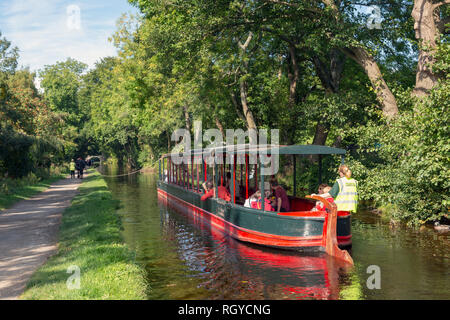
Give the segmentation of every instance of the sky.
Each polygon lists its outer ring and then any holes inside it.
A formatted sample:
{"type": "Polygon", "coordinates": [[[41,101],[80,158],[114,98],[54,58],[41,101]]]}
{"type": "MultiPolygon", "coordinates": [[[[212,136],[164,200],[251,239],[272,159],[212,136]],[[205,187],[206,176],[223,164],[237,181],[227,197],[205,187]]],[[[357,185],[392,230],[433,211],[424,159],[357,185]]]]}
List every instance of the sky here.
{"type": "Polygon", "coordinates": [[[0,0],[0,31],[7,40],[12,42],[12,46],[17,46],[20,52],[19,67],[29,67],[31,71],[35,71],[47,65],[53,64],[58,61],[63,61],[70,57],[88,64],[91,68],[101,57],[116,55],[116,49],[107,39],[116,31],[116,22],[123,13],[138,13],[137,9],[131,6],[127,0],[82,0],[78,1],[56,0],[0,0]]]}
{"type": "Polygon", "coordinates": [[[83,62],[93,67],[96,61],[103,57],[116,55],[116,48],[107,39],[116,31],[116,22],[123,13],[131,13],[135,14],[139,11],[125,0],[0,0],[0,33],[20,49],[19,67],[29,67],[31,71],[36,71],[47,65],[53,64],[59,61],[64,61],[69,57],[83,62]]]}

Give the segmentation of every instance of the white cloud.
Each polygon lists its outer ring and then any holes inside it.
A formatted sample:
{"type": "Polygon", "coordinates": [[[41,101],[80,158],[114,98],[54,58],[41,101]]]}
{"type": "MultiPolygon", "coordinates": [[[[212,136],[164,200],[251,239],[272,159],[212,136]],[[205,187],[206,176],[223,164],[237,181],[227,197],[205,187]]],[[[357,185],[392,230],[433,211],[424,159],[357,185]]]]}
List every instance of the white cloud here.
{"type": "Polygon", "coordinates": [[[109,1],[97,1],[93,4],[88,1],[84,1],[32,0],[20,0],[6,1],[0,0],[0,30],[6,38],[20,49],[20,65],[27,67],[34,71],[46,65],[65,60],[70,57],[88,64],[91,68],[101,57],[116,55],[116,50],[112,44],[107,41],[108,37],[112,35],[116,28],[115,22],[124,9],[129,11],[131,7],[126,4],[126,0],[122,0],[120,5],[114,8],[114,4],[109,1]],[[80,7],[80,28],[73,28],[73,15],[68,14],[67,7],[71,5],[80,7]]]}

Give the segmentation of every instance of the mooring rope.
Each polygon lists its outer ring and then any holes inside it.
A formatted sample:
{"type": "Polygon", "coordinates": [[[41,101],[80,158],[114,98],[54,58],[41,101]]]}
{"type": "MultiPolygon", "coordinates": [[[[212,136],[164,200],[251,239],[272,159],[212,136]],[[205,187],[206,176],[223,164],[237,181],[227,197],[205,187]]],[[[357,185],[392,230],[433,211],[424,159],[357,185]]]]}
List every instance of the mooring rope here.
{"type": "Polygon", "coordinates": [[[117,177],[128,176],[134,174],[135,174],[142,171],[144,169],[140,169],[129,173],[117,175],[106,175],[102,173],[98,170],[96,171],[98,172],[104,177],[117,177]]]}

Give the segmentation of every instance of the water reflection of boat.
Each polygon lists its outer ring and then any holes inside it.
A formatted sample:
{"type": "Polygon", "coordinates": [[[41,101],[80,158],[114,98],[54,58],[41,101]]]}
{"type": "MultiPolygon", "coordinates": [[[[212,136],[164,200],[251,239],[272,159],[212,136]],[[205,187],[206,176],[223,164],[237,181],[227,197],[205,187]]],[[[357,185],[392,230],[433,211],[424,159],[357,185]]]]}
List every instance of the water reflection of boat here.
{"type": "Polygon", "coordinates": [[[339,273],[345,270],[346,266],[334,258],[322,253],[315,255],[303,255],[296,253],[274,251],[266,248],[257,248],[250,245],[234,242],[240,257],[251,262],[252,273],[255,273],[255,269],[259,269],[258,273],[267,275],[264,280],[266,282],[278,283],[287,298],[304,299],[339,299],[339,273]]]}
{"type": "MultiPolygon", "coordinates": [[[[224,299],[246,298],[253,299],[263,298],[268,299],[339,299],[339,275],[347,270],[348,265],[330,256],[320,252],[310,253],[306,255],[291,251],[283,251],[241,242],[228,237],[221,232],[209,226],[203,219],[197,219],[189,214],[183,214],[186,220],[180,224],[190,223],[198,232],[186,232],[186,227],[183,227],[182,240],[178,239],[179,253],[190,270],[200,272],[206,279],[202,285],[211,292],[211,298],[224,299]],[[196,243],[196,248],[185,246],[189,243],[196,243]],[[192,238],[185,239],[187,233],[192,238]]],[[[177,233],[176,224],[172,220],[177,216],[172,214],[163,206],[161,213],[164,217],[165,232],[173,239],[177,233]]]]}
{"type": "MultiPolygon", "coordinates": [[[[164,155],[160,162],[160,172],[158,184],[158,197],[168,205],[178,210],[188,211],[196,219],[202,219],[208,222],[211,227],[215,228],[236,239],[261,245],[278,248],[300,250],[307,248],[315,248],[322,249],[331,254],[338,252],[337,245],[344,246],[351,246],[351,214],[347,212],[337,212],[335,208],[331,210],[316,212],[312,211],[315,201],[296,196],[295,187],[294,194],[289,197],[291,212],[276,212],[266,211],[262,202],[260,209],[244,207],[242,201],[258,188],[264,190],[264,166],[260,165],[261,160],[255,165],[249,164],[249,158],[253,153],[248,149],[244,149],[239,152],[245,156],[245,165],[236,165],[236,159],[231,165],[223,164],[214,164],[213,168],[209,168],[204,160],[205,152],[198,152],[192,151],[186,155],[181,155],[190,159],[189,163],[175,164],[172,160],[172,154],[164,155]],[[218,186],[224,182],[227,169],[232,177],[230,182],[231,201],[226,201],[216,197],[201,201],[201,181],[211,177],[215,183],[216,196],[218,186]],[[336,250],[328,250],[331,242],[327,224],[333,225],[333,245],[336,250]],[[255,179],[253,187],[249,181],[249,170],[255,168],[255,179]],[[240,176],[240,187],[237,191],[236,186],[240,176]],[[196,163],[195,158],[201,158],[201,162],[196,163]],[[333,223],[328,223],[328,219],[335,219],[333,223]]],[[[277,148],[277,154],[294,157],[294,164],[296,155],[308,155],[345,154],[345,150],[323,146],[285,146],[277,148]]],[[[231,152],[224,148],[215,150],[215,156],[237,158],[237,151],[231,152]]],[[[269,156],[273,151],[271,146],[264,150],[269,156]]],[[[297,176],[294,171],[293,177],[297,176]]],[[[210,154],[211,150],[205,153],[210,154]]],[[[294,178],[294,187],[296,182],[294,178]]]]}

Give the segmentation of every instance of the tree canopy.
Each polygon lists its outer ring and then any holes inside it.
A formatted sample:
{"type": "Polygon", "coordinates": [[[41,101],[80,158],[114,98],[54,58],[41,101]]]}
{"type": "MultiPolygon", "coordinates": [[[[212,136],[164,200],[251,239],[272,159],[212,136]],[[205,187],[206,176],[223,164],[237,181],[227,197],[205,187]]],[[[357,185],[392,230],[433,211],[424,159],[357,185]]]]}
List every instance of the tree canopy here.
{"type": "MultiPolygon", "coordinates": [[[[130,0],[141,12],[135,16],[122,16],[111,40],[118,49],[118,57],[105,57],[89,70],[85,64],[71,59],[43,68],[39,73],[43,94],[38,93],[33,86],[34,75],[25,70],[17,70],[17,50],[4,38],[0,44],[0,74],[2,130],[28,137],[38,136],[45,141],[58,140],[61,159],[97,152],[112,156],[132,167],[155,163],[159,156],[173,148],[172,133],[176,128],[186,128],[192,132],[194,121],[201,120],[204,128],[217,128],[225,135],[225,129],[280,129],[280,144],[307,144],[328,145],[347,149],[354,176],[360,181],[362,199],[371,201],[393,218],[419,223],[447,217],[448,207],[449,146],[448,113],[449,1],[445,0],[359,0],[259,0],[245,1],[223,0],[130,0]],[[43,129],[45,121],[50,121],[56,133],[54,137],[43,129]]],[[[315,159],[311,157],[302,164],[304,178],[309,179],[315,159]]],[[[326,178],[332,181],[338,161],[332,158],[326,178]]],[[[288,160],[281,175],[288,175],[292,164],[288,160]]],[[[308,192],[315,188],[311,178],[304,186],[308,192]]],[[[24,137],[23,146],[34,142],[24,137]]]]}

